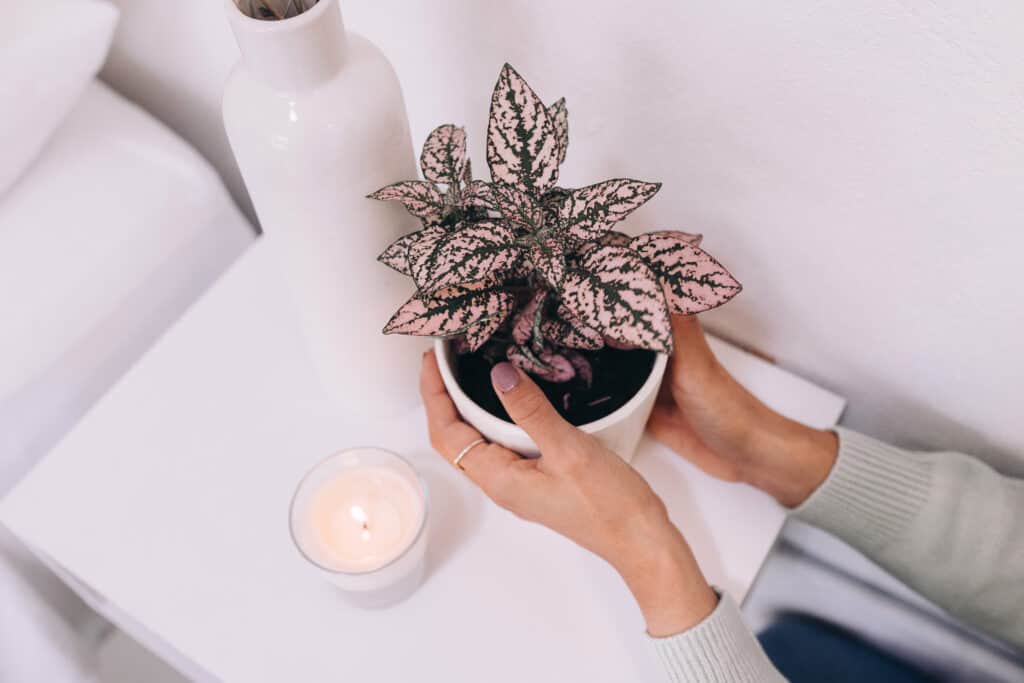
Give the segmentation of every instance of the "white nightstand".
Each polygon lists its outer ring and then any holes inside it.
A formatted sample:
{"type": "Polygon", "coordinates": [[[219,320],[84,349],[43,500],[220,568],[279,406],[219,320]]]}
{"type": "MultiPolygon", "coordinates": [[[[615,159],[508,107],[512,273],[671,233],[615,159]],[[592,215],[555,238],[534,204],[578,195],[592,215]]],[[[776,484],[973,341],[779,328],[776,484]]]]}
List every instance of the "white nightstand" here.
{"type": "MultiPolygon", "coordinates": [[[[336,413],[326,401],[307,362],[270,246],[261,239],[155,346],[36,469],[0,504],[0,518],[102,613],[192,678],[258,683],[337,681],[615,682],[660,680],[660,669],[645,648],[643,623],[624,586],[604,563],[544,529],[521,521],[490,504],[468,481],[429,450],[421,410],[387,422],[367,423],[336,413]],[[386,611],[360,611],[345,605],[331,586],[312,573],[291,545],[287,524],[288,501],[298,480],[312,464],[340,448],[371,443],[408,455],[424,473],[432,492],[431,567],[427,581],[411,599],[386,611]]],[[[647,438],[633,462],[664,499],[687,536],[708,578],[742,600],[785,521],[783,510],[759,491],[715,481],[647,438]]],[[[843,399],[717,340],[714,351],[737,378],[775,409],[818,428],[833,425],[843,409],[843,399]]]]}

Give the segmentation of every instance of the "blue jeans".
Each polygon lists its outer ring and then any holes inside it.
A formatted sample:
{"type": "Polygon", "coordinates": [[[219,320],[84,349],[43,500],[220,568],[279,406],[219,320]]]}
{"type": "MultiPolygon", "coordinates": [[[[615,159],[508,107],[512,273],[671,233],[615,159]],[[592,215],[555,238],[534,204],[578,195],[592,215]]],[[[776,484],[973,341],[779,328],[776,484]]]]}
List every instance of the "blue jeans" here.
{"type": "Polygon", "coordinates": [[[803,615],[789,614],[781,617],[758,636],[767,655],[783,675],[792,683],[935,683],[936,679],[834,626],[803,615]]]}

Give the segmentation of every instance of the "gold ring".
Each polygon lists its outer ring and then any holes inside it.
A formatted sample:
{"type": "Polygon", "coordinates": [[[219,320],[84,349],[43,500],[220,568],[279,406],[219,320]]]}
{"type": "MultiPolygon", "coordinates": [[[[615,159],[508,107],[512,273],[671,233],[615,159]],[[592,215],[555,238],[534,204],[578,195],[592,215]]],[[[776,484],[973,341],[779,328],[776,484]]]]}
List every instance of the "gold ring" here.
{"type": "Polygon", "coordinates": [[[452,464],[465,472],[465,468],[461,464],[461,460],[475,447],[487,441],[483,438],[478,438],[470,443],[460,451],[458,455],[453,459],[452,464]]]}

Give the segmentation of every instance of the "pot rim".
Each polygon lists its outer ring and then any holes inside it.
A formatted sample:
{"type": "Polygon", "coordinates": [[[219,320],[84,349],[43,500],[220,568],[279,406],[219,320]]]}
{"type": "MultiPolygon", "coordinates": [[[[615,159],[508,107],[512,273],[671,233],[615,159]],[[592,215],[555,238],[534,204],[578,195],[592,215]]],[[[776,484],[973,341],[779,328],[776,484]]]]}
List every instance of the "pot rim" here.
{"type": "MultiPolygon", "coordinates": [[[[434,349],[442,376],[449,393],[457,395],[456,404],[465,404],[471,406],[473,414],[464,416],[469,422],[488,420],[501,425],[505,428],[517,430],[524,436],[528,437],[525,431],[515,423],[501,419],[484,409],[467,395],[459,384],[452,370],[451,360],[452,356],[451,343],[445,339],[437,338],[434,342],[434,349]]],[[[657,352],[650,372],[646,380],[627,402],[608,415],[595,421],[577,427],[586,433],[597,433],[628,418],[652,391],[657,391],[664,375],[668,360],[668,354],[657,352]]]]}

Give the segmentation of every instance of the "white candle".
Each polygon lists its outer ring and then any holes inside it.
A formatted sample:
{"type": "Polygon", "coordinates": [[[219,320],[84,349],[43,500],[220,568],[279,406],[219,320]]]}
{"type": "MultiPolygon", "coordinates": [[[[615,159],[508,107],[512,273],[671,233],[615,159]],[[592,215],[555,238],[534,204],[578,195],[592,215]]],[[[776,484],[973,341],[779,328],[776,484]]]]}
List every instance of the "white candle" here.
{"type": "Polygon", "coordinates": [[[379,449],[361,448],[338,453],[316,466],[300,483],[291,505],[291,527],[293,538],[302,555],[320,569],[356,603],[367,606],[390,604],[408,596],[422,581],[426,539],[427,498],[425,486],[411,465],[396,455],[379,449]]]}

